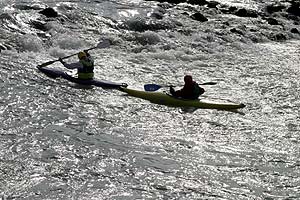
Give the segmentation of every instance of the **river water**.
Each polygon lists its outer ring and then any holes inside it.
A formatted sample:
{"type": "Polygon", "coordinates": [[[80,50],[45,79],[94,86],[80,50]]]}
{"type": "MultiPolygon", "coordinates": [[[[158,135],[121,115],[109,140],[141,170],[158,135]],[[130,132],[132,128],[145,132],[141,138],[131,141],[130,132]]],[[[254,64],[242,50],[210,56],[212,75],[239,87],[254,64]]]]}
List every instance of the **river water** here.
{"type": "MultiPolygon", "coordinates": [[[[1,86],[0,115],[1,124],[0,131],[0,198],[5,199],[194,199],[300,199],[299,108],[300,104],[299,35],[290,33],[284,41],[271,40],[267,35],[280,33],[299,26],[286,18],[278,17],[283,26],[270,26],[261,18],[246,18],[223,14],[213,9],[182,4],[176,6],[164,4],[164,10],[154,2],[144,1],[7,1],[1,1],[0,19],[2,24],[0,36],[1,52],[0,82],[1,86]],[[62,79],[51,79],[40,73],[35,67],[39,64],[65,56],[96,45],[102,38],[109,38],[112,42],[110,48],[91,50],[96,62],[96,78],[128,83],[128,87],[142,90],[145,83],[168,84],[182,84],[184,74],[191,74],[199,83],[211,81],[218,82],[213,86],[203,86],[206,91],[202,98],[243,103],[247,106],[238,112],[211,110],[187,110],[152,104],[144,100],[126,96],[121,91],[98,88],[82,89],[62,79]],[[56,9],[61,16],[55,18],[46,18],[37,12],[48,6],[56,9]],[[210,19],[206,22],[200,22],[187,17],[198,9],[210,19]],[[163,19],[153,19],[149,16],[154,13],[163,14],[163,19]],[[242,30],[244,34],[234,34],[228,30],[232,28],[242,30]],[[42,23],[45,30],[33,26],[42,23]]],[[[229,4],[260,9],[269,2],[241,1],[225,1],[229,4]]],[[[48,67],[62,69],[61,63],[57,62],[48,67]]],[[[76,72],[65,69],[71,74],[76,72]]],[[[77,59],[72,57],[67,62],[77,59]]]]}

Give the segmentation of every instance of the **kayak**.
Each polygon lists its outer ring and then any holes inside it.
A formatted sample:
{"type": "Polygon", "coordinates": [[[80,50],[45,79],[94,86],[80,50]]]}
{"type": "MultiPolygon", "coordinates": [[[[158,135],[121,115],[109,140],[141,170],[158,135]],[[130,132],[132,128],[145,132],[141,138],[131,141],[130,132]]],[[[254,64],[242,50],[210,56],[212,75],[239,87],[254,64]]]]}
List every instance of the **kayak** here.
{"type": "Polygon", "coordinates": [[[230,110],[234,110],[236,109],[243,108],[246,106],[243,104],[234,103],[228,102],[216,102],[208,100],[189,100],[178,98],[172,97],[172,96],[165,93],[159,92],[150,92],[131,89],[123,87],[119,88],[124,92],[131,96],[147,100],[153,103],[157,104],[170,106],[175,107],[190,107],[206,109],[230,110]]]}
{"type": "Polygon", "coordinates": [[[121,87],[127,87],[127,84],[125,83],[118,83],[110,81],[104,80],[90,79],[92,80],[82,80],[74,77],[70,75],[63,71],[57,69],[53,69],[45,67],[40,67],[38,66],[37,68],[46,75],[51,78],[62,78],[74,83],[76,83],[82,85],[87,85],[100,87],[105,88],[118,89],[121,87]]]}

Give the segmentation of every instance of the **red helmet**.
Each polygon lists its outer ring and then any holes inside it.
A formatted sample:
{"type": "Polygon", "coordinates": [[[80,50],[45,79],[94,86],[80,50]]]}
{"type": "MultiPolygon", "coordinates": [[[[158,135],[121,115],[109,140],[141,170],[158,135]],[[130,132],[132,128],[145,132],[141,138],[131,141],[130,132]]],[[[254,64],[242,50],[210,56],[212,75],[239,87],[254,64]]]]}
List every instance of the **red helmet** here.
{"type": "Polygon", "coordinates": [[[185,75],[184,80],[185,83],[192,83],[193,81],[192,76],[188,75],[185,75]]]}

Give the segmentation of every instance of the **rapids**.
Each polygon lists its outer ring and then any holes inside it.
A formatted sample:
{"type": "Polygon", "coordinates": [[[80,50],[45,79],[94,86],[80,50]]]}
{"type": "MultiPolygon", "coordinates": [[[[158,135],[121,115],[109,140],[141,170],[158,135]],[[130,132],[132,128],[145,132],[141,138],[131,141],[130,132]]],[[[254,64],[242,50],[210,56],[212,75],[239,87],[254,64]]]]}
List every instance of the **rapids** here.
{"type": "MultiPolygon", "coordinates": [[[[131,0],[107,1],[103,0],[93,1],[24,0],[20,1],[2,0],[0,4],[0,46],[1,52],[0,65],[0,114],[0,198],[5,199],[207,199],[299,199],[300,143],[299,109],[300,103],[299,34],[289,32],[293,28],[300,30],[296,22],[280,13],[275,17],[282,25],[270,25],[261,16],[254,18],[221,13],[218,9],[186,4],[175,5],[151,1],[131,0]],[[152,104],[146,101],[124,95],[121,91],[98,88],[82,89],[62,79],[50,79],[37,70],[38,65],[97,45],[104,38],[109,38],[112,44],[109,48],[91,50],[96,63],[96,78],[127,83],[131,88],[142,89],[146,83],[167,84],[182,84],[184,74],[191,74],[197,82],[217,81],[215,86],[203,86],[206,91],[202,98],[214,99],[244,103],[247,107],[237,112],[198,109],[192,111],[152,104]],[[54,8],[59,15],[53,18],[47,17],[38,12],[48,7],[54,8]],[[201,12],[208,18],[208,22],[199,22],[188,17],[195,12],[201,12]],[[272,36],[284,34],[287,39],[281,40],[272,36]]],[[[225,5],[244,6],[261,12],[271,1],[227,1],[225,5]]],[[[63,69],[61,63],[57,62],[48,67],[63,69]]],[[[67,62],[75,61],[77,57],[71,57],[67,62]]],[[[74,71],[64,69],[69,73],[75,75],[74,71]]]]}

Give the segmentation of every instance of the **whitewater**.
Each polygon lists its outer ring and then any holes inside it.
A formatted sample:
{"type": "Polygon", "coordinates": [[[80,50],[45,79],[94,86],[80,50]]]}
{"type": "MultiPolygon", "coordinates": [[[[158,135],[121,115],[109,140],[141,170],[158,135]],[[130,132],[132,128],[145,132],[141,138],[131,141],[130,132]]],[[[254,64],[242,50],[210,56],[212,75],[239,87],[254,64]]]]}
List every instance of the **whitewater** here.
{"type": "MultiPolygon", "coordinates": [[[[291,1],[268,1],[240,0],[212,1],[208,4],[202,5],[135,0],[72,0],[68,1],[48,0],[1,0],[0,5],[0,87],[0,122],[0,199],[82,199],[220,199],[262,199],[300,199],[300,143],[299,106],[300,18],[291,7],[291,1]],[[214,81],[217,85],[203,86],[206,91],[200,98],[242,103],[247,106],[237,112],[202,109],[185,109],[153,104],[147,101],[125,95],[122,91],[96,87],[84,88],[62,79],[51,79],[36,69],[39,65],[95,46],[105,39],[110,41],[110,47],[90,51],[95,60],[95,77],[105,80],[127,83],[129,88],[143,90],[143,85],[147,83],[181,85],[185,74],[190,74],[199,83],[214,81]],[[40,11],[51,8],[57,16],[47,16],[40,11]],[[242,16],[234,11],[245,8],[250,16],[242,16]]],[[[58,61],[47,67],[64,70],[76,77],[76,72],[63,67],[58,61]]],[[[76,55],[64,61],[71,62],[77,60],[76,55]]]]}

